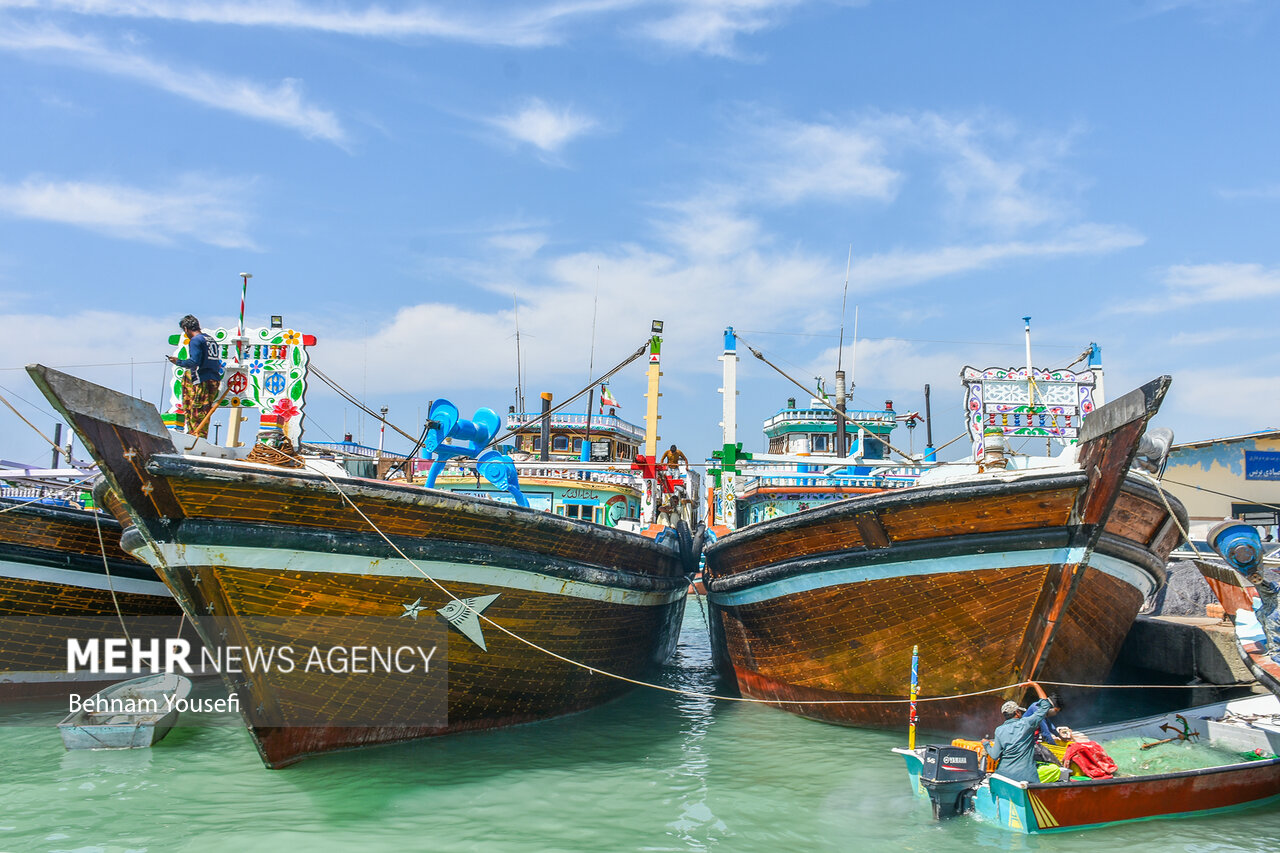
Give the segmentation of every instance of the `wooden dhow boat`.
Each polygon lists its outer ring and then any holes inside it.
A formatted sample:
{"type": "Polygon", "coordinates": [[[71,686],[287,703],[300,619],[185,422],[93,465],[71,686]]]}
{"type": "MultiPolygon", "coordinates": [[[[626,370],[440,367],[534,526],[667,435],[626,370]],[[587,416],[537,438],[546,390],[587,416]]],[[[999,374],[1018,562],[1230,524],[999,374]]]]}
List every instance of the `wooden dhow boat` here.
{"type": "Polygon", "coordinates": [[[154,406],[39,365],[27,369],[37,384],[74,427],[122,502],[125,548],[155,567],[212,650],[236,649],[239,666],[221,668],[266,766],[277,768],[318,753],[468,730],[492,728],[553,717],[597,706],[631,688],[622,678],[639,678],[667,658],[675,646],[688,583],[675,537],[650,538],[532,509],[404,484],[354,478],[312,459],[304,467],[286,468],[234,458],[237,452],[167,430],[154,406]]]}
{"type": "MultiPolygon", "coordinates": [[[[68,672],[68,641],[85,643],[129,636],[144,641],[178,636],[184,620],[180,608],[152,568],[121,550],[121,525],[113,516],[71,500],[0,496],[0,698],[27,698],[62,695],[89,687],[95,690],[121,676],[83,670],[68,672]]],[[[195,640],[188,625],[187,636],[195,640]]]]}
{"type": "Polygon", "coordinates": [[[1165,559],[1180,537],[1175,516],[1186,520],[1180,503],[1162,494],[1156,478],[1131,469],[1144,433],[1171,381],[1164,376],[1088,414],[1070,451],[1054,459],[1020,458],[1014,469],[992,441],[983,466],[940,467],[922,474],[916,486],[853,498],[759,523],[721,536],[704,550],[713,650],[719,667],[734,678],[742,693],[810,718],[846,725],[894,727],[901,718],[908,691],[902,675],[917,644],[926,670],[921,680],[920,726],[953,730],[985,726],[995,716],[993,696],[963,696],[1029,680],[1096,684],[1104,680],[1144,599],[1163,584],[1165,559]],[[930,702],[930,697],[964,697],[930,702]]]}

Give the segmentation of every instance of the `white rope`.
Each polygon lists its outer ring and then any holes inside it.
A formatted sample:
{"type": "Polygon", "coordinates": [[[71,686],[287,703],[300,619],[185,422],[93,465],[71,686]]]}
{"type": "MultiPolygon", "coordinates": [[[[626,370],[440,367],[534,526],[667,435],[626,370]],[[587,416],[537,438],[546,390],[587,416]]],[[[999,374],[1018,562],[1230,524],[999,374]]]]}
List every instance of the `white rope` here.
{"type": "MultiPolygon", "coordinates": [[[[451,599],[476,613],[477,617],[518,642],[569,665],[626,683],[686,697],[771,705],[869,705],[908,704],[911,699],[853,700],[808,700],[762,699],[730,696],[671,687],[635,679],[583,663],[548,649],[514,632],[485,615],[472,610],[466,603],[431,576],[397,546],[352,500],[323,469],[318,467],[310,469],[320,473],[361,518],[403,559],[433,585],[451,599]]],[[[1001,692],[1027,685],[1026,681],[998,687],[947,696],[919,697],[918,702],[947,701],[1001,692]]],[[[1039,682],[1053,686],[1090,687],[1097,689],[1139,687],[1186,687],[1182,685],[1087,685],[1052,682],[1039,682]]]]}
{"type": "Polygon", "coordinates": [[[107,556],[105,552],[105,547],[100,524],[99,512],[95,507],[92,511],[94,519],[104,568],[106,575],[111,596],[122,630],[127,641],[132,645],[132,641],[128,632],[117,597],[114,587],[107,556]]]}
{"type": "Polygon", "coordinates": [[[1190,547],[1194,555],[1198,558],[1204,559],[1191,539],[1187,530],[1178,519],[1169,502],[1159,479],[1151,475],[1147,475],[1154,485],[1170,518],[1173,520],[1184,540],[1190,547]]]}

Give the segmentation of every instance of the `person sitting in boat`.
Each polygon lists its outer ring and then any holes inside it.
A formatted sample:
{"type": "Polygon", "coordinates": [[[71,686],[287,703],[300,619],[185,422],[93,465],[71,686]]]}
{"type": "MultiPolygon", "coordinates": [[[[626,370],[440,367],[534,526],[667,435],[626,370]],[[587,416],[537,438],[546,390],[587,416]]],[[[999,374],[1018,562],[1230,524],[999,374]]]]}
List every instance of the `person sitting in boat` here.
{"type": "Polygon", "coordinates": [[[1006,701],[1000,708],[1005,721],[995,729],[993,739],[983,739],[983,746],[988,755],[1000,762],[998,773],[1016,781],[1035,783],[1040,781],[1034,758],[1037,731],[1041,722],[1056,710],[1039,685],[1032,683],[1042,698],[1019,715],[1020,709],[1016,702],[1006,701]]]}
{"type": "MultiPolygon", "coordinates": [[[[1056,744],[1060,742],[1059,734],[1046,718],[1041,720],[1037,729],[1036,739],[1038,743],[1056,744]]],[[[1052,703],[1054,710],[1050,716],[1056,716],[1062,708],[1058,694],[1050,694],[1047,699],[1052,703]]],[[[1019,708],[1019,716],[1025,714],[1026,709],[1019,708]]]]}

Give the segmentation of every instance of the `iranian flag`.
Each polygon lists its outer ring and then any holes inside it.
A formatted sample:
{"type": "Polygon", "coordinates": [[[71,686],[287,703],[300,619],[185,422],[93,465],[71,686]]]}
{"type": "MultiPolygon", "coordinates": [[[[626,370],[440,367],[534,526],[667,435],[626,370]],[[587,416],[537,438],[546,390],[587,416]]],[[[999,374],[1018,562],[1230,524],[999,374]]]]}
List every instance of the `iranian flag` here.
{"type": "Polygon", "coordinates": [[[602,384],[600,395],[600,413],[603,414],[605,406],[620,407],[620,404],[614,399],[609,390],[607,384],[602,384]]]}

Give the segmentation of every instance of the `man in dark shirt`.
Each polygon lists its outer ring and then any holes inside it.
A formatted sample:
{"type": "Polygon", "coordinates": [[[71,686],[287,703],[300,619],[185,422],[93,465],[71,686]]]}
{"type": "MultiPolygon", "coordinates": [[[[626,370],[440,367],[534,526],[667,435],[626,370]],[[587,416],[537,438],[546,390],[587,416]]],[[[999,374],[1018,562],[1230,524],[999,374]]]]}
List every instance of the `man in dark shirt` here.
{"type": "Polygon", "coordinates": [[[167,358],[173,365],[184,368],[182,395],[186,432],[207,439],[211,412],[219,401],[220,382],[223,375],[222,363],[217,354],[216,341],[202,331],[198,319],[188,313],[179,322],[180,329],[189,336],[188,357],[180,360],[170,354],[167,358]]]}
{"type": "Polygon", "coordinates": [[[1033,783],[1040,782],[1034,759],[1035,735],[1040,724],[1054,709],[1054,705],[1046,697],[1030,706],[1018,717],[1021,710],[1015,701],[1006,701],[1001,709],[1005,721],[995,730],[993,740],[983,740],[984,749],[992,758],[1001,761],[997,773],[1012,780],[1033,783]]]}

